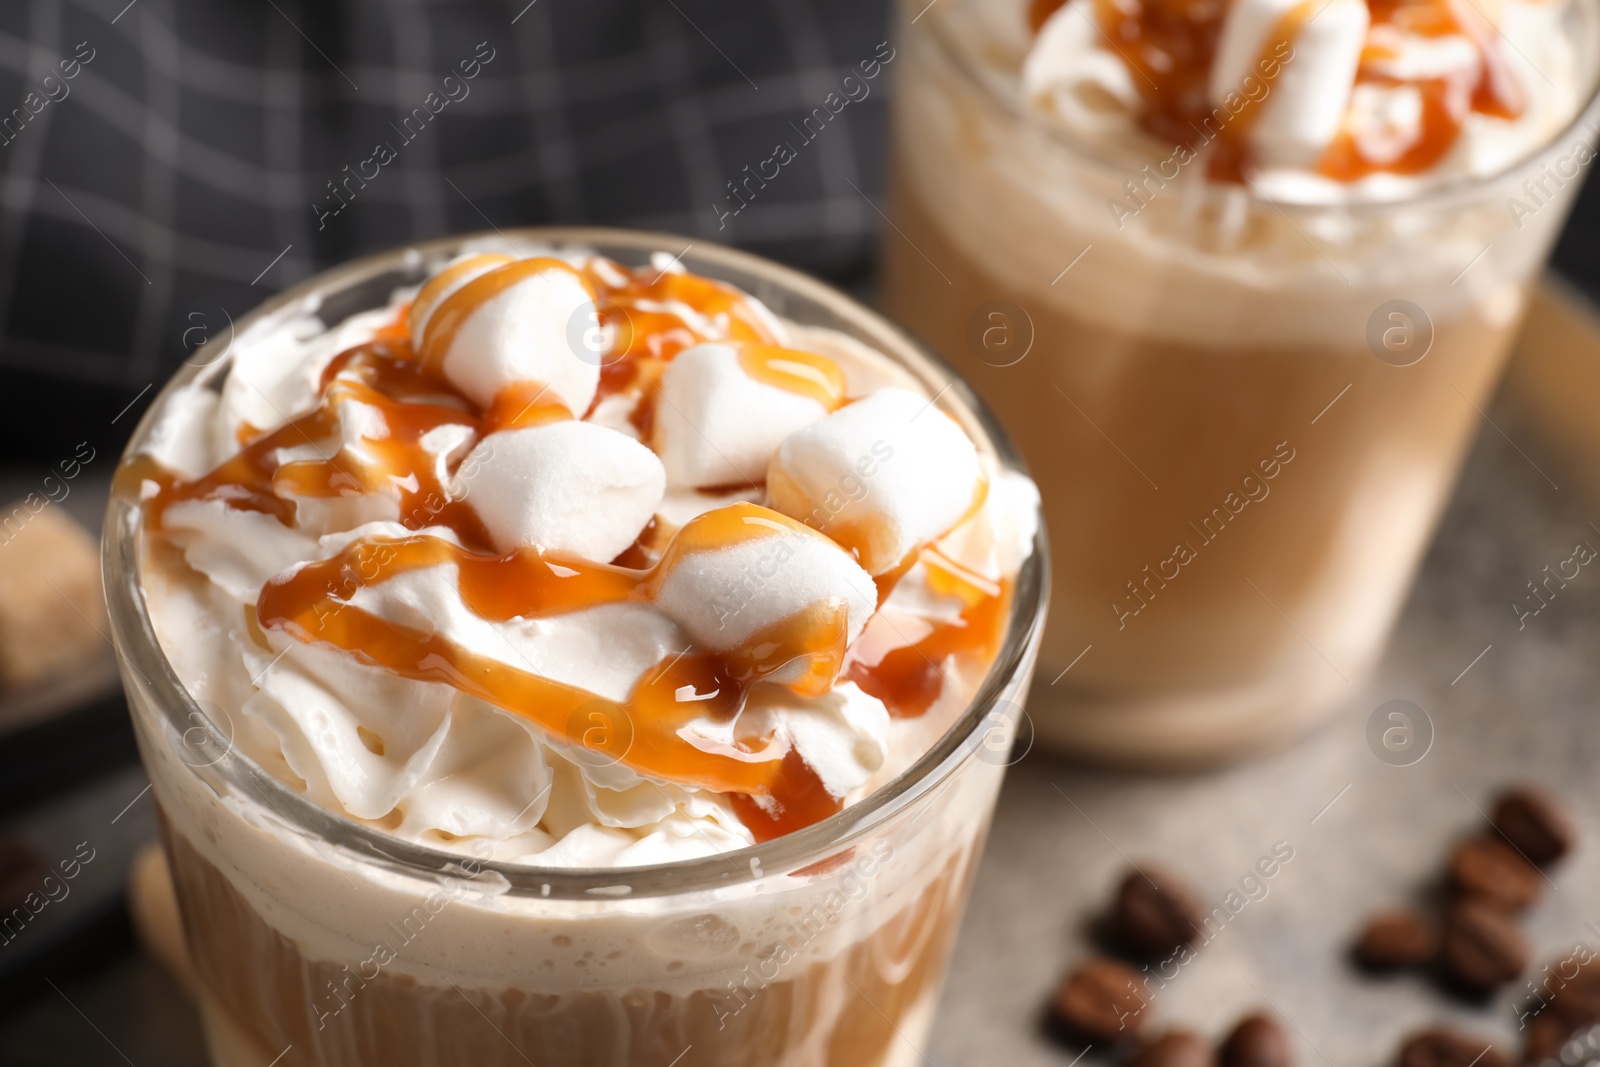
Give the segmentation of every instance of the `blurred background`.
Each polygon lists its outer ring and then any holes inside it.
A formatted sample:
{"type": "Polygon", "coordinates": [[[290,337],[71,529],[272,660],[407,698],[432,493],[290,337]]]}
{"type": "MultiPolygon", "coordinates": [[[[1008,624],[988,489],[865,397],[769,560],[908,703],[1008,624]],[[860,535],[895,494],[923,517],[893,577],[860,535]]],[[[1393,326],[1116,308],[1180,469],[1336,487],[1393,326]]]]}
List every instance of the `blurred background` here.
{"type": "MultiPolygon", "coordinates": [[[[870,299],[878,241],[897,239],[883,218],[886,103],[896,87],[893,66],[752,200],[735,199],[730,188],[891,34],[887,0],[0,0],[0,486],[10,499],[41,491],[82,526],[95,530],[116,455],[160,385],[190,350],[271,295],[351,257],[444,233],[545,224],[626,225],[739,246],[806,270],[870,299]],[[74,456],[82,476],[49,481],[74,456]]],[[[128,863],[156,828],[105,646],[92,646],[44,686],[24,662],[0,699],[0,914],[82,840],[95,852],[82,877],[21,936],[0,935],[0,1064],[201,1063],[196,1024],[177,988],[132,950],[124,899],[128,863]]],[[[1472,488],[1484,480],[1525,475],[1497,436],[1481,444],[1451,518],[1480,536],[1434,551],[1398,646],[1414,659],[1431,655],[1416,621],[1461,615],[1450,578],[1462,568],[1522,575],[1522,559],[1484,560],[1482,540],[1544,532],[1588,513],[1569,499],[1558,517],[1536,515],[1544,503],[1472,488]]],[[[1600,296],[1600,185],[1590,184],[1555,255],[1556,268],[1580,292],[1600,296]]],[[[1232,785],[1218,786],[1243,811],[1275,792],[1285,765],[1266,763],[1232,785]]],[[[1550,625],[1547,663],[1576,687],[1591,679],[1569,661],[1593,632],[1574,635],[1550,625]]],[[[1077,846],[1064,839],[1009,840],[1004,811],[989,866],[1077,846]]],[[[33,624],[9,602],[35,596],[0,574],[0,640],[33,624]]],[[[1083,795],[1131,805],[1117,779],[1087,775],[1083,795]]],[[[980,883],[975,910],[1025,894],[1021,884],[980,883]]],[[[993,971],[968,932],[956,976],[993,971]]],[[[978,1063],[953,1037],[929,1062],[978,1063]]],[[[1468,657],[1453,647],[1440,658],[1445,678],[1468,657]]],[[[983,1024],[971,1006],[954,1009],[967,1031],[983,1024]]],[[[1019,932],[984,930],[992,947],[1019,932]]]]}

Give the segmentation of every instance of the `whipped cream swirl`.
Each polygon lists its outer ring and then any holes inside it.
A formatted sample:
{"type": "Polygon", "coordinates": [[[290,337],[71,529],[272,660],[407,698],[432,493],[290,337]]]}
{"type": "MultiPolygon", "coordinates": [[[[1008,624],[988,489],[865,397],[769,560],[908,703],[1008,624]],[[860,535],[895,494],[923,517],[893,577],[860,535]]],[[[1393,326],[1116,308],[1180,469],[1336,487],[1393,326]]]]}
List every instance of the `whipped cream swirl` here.
{"type": "Polygon", "coordinates": [[[1265,196],[1296,202],[1402,198],[1441,178],[1497,174],[1547,142],[1574,118],[1587,92],[1585,62],[1597,43],[1570,31],[1572,0],[1238,0],[1216,5],[1171,3],[1167,0],[1038,0],[1031,9],[1035,28],[1020,68],[1021,93],[1032,108],[1091,144],[1122,149],[1168,165],[1161,176],[1169,180],[1194,159],[1212,178],[1248,182],[1265,196]]]}
{"type": "Polygon", "coordinates": [[[889,359],[841,335],[780,321],[756,300],[665,260],[637,273],[586,253],[534,249],[528,257],[474,252],[442,265],[423,287],[397,291],[388,306],[327,325],[311,314],[238,335],[226,371],[169,392],[145,447],[124,472],[147,506],[146,594],[166,655],[196,697],[231,722],[237,749],[323,806],[416,842],[552,866],[636,866],[739,848],[785,830],[782,790],[726,785],[764,781],[746,763],[802,768],[824,813],[868,794],[916,760],[966,706],[994,652],[981,635],[1035,540],[1037,490],[982,451],[889,359]],[[555,723],[503,696],[511,683],[581,700],[555,723]],[[653,685],[672,701],[709,701],[658,731],[640,694],[653,685]],[[515,595],[528,577],[593,592],[555,605],[515,595]],[[574,350],[572,322],[608,329],[599,351],[574,350]],[[677,673],[700,661],[722,665],[714,683],[677,673]],[[716,706],[717,686],[739,678],[738,706],[716,706]],[[665,744],[705,758],[682,767],[659,755],[665,744]],[[303,586],[319,594],[286,610],[303,586]]]}

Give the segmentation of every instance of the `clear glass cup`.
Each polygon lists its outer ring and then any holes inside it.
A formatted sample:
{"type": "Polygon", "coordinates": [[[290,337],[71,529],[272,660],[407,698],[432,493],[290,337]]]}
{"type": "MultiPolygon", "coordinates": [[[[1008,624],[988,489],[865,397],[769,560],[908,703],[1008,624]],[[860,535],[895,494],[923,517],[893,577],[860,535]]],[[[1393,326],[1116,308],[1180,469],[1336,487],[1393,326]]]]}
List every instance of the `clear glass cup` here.
{"type": "Polygon", "coordinates": [[[1039,482],[1053,542],[1052,610],[1031,715],[1042,744],[1093,760],[1129,765],[1186,765],[1232,758],[1287,742],[1337,708],[1375,664],[1491,394],[1537,278],[1583,176],[1595,133],[1598,4],[1585,0],[1571,9],[1568,30],[1581,58],[1579,117],[1540,150],[1494,177],[1450,182],[1403,201],[1314,207],[1268,202],[1248,188],[1202,181],[1202,165],[1150,165],[1075,141],[1024,108],[1014,71],[1025,46],[1023,0],[1014,0],[1016,33],[984,36],[998,5],[984,0],[909,0],[902,8],[891,151],[891,230],[885,234],[884,306],[950,360],[1007,423],[1039,482]]]}
{"type": "MultiPolygon", "coordinates": [[[[525,1064],[663,1067],[729,1067],[756,1064],[852,1067],[917,1063],[1020,714],[1043,626],[1047,563],[1043,531],[1017,579],[1004,647],[957,723],[900,777],[837,816],[762,845],[698,860],[634,868],[554,869],[490,862],[406,842],[322,809],[233,749],[234,721],[223,709],[196,704],[157,642],[143,595],[140,513],[133,501],[117,496],[106,515],[104,567],[113,630],[143,760],[152,782],[199,988],[212,1059],[219,1067],[382,1067],[525,1064]]],[[[1020,470],[1020,461],[993,418],[958,379],[878,316],[814,280],[746,254],[700,245],[680,258],[688,270],[737,284],[792,321],[837,329],[884,352],[917,378],[981,445],[1020,470]]],[[[401,249],[354,262],[288,291],[238,322],[239,332],[320,306],[328,322],[386,303],[395,287],[420,281],[424,264],[486,234],[401,249]]],[[[509,235],[520,241],[586,246],[632,266],[683,247],[678,237],[610,230],[522,230],[509,235]]],[[[169,386],[217,380],[227,357],[185,367],[169,386]]],[[[152,430],[148,414],[130,443],[130,454],[152,430]]]]}

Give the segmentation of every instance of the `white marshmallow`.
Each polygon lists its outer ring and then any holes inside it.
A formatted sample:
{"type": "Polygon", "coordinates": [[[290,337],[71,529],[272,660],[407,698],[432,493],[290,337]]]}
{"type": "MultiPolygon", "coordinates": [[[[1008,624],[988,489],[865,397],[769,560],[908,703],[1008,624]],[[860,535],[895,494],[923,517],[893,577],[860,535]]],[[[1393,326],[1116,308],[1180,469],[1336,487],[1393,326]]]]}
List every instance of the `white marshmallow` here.
{"type": "Polygon", "coordinates": [[[423,285],[413,300],[408,313],[408,324],[413,347],[420,351],[427,322],[443,301],[467,283],[488,272],[513,261],[511,256],[495,253],[473,253],[457,257],[436,273],[423,285]]]}
{"type": "Polygon", "coordinates": [[[1041,28],[1022,67],[1022,88],[1027,98],[1037,106],[1058,116],[1072,129],[1091,135],[1125,131],[1144,106],[1134,74],[1120,55],[1105,48],[1091,0],[1072,0],[1053,13],[1041,28]]]}
{"type": "Polygon", "coordinates": [[[824,417],[828,411],[818,400],[760,382],[744,372],[737,349],[727,344],[706,343],[679,352],[662,374],[654,425],[654,444],[662,459],[670,485],[698,487],[761,483],[774,450],[789,433],[824,417]]]}
{"type": "Polygon", "coordinates": [[[877,590],[870,576],[831,540],[794,521],[757,505],[740,504],[698,517],[679,531],[658,568],[654,591],[657,606],[680,625],[702,650],[714,653],[740,649],[761,632],[789,618],[818,607],[844,607],[847,614],[847,643],[855,640],[876,608],[877,590]],[[742,532],[758,534],[708,546],[696,544],[705,528],[727,523],[736,508],[742,532]]]}
{"type": "Polygon", "coordinates": [[[468,498],[499,550],[532,547],[574,554],[600,563],[613,559],[631,544],[656,512],[664,491],[665,477],[660,461],[648,448],[617,432],[583,422],[570,421],[489,434],[463,461],[457,473],[456,493],[468,498]]]}
{"type": "Polygon", "coordinates": [[[1279,61],[1278,74],[1268,82],[1258,68],[1282,21],[1302,0],[1234,0],[1224,22],[1208,86],[1213,105],[1220,105],[1232,93],[1244,94],[1245,79],[1268,87],[1249,137],[1256,161],[1263,169],[1286,168],[1312,169],[1340,129],[1350,98],[1371,18],[1365,0],[1329,0],[1294,34],[1292,58],[1271,57],[1279,61]]]}
{"type": "Polygon", "coordinates": [[[883,388],[784,439],[768,468],[769,506],[817,529],[857,552],[863,568],[878,575],[895,567],[912,551],[949,531],[972,506],[980,472],[977,450],[959,426],[924,397],[900,388],[883,388]]]}
{"type": "MultiPolygon", "coordinates": [[[[562,402],[577,417],[585,413],[596,393],[600,374],[599,361],[570,342],[575,326],[587,330],[596,312],[588,290],[571,269],[553,264],[514,283],[483,303],[461,323],[440,363],[443,374],[460,391],[480,406],[488,407],[503,388],[521,382],[537,382],[547,387],[544,399],[562,402]]],[[[515,270],[521,265],[515,263],[498,269],[515,270]]]]}

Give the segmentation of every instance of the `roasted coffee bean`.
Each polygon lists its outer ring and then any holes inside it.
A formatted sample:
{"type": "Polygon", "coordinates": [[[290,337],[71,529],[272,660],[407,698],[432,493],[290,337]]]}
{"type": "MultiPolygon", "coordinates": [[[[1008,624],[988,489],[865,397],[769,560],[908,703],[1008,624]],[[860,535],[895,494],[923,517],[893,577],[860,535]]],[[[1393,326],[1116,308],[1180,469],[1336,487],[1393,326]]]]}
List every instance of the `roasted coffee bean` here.
{"type": "Polygon", "coordinates": [[[1391,970],[1424,964],[1434,957],[1438,946],[1438,935],[1434,924],[1421,913],[1411,909],[1397,909],[1376,914],[1370,919],[1355,945],[1354,952],[1359,963],[1370,970],[1391,970]]]}
{"type": "Polygon", "coordinates": [[[1235,1026],[1221,1047],[1220,1067],[1288,1067],[1292,1062],[1289,1040],[1282,1027],[1274,1017],[1265,1013],[1257,1013],[1245,1017],[1235,1026]]]}
{"type": "Polygon", "coordinates": [[[1528,965],[1529,953],[1527,942],[1522,932],[1504,912],[1478,901],[1468,899],[1452,907],[1446,918],[1441,939],[1440,963],[1448,980],[1469,991],[1486,992],[1516,979],[1528,965]]]}
{"type": "Polygon", "coordinates": [[[1509,911],[1521,911],[1534,902],[1540,894],[1542,877],[1538,870],[1501,839],[1488,836],[1475,836],[1461,841],[1452,852],[1449,862],[1450,881],[1461,894],[1509,911]]]}
{"type": "Polygon", "coordinates": [[[1538,1063],[1556,1056],[1573,1031],[1552,1013],[1542,1013],[1526,1023],[1523,1058],[1524,1063],[1538,1063]]]}
{"type": "Polygon", "coordinates": [[[1530,983],[1538,992],[1519,1008],[1519,1019],[1526,1027],[1524,1061],[1534,1062],[1554,1056],[1566,1041],[1580,1030],[1600,1021],[1600,968],[1588,967],[1573,971],[1570,959],[1547,965],[1542,976],[1530,978],[1530,983]]]}
{"type": "Polygon", "coordinates": [[[1576,829],[1565,808],[1553,797],[1539,789],[1524,786],[1507,790],[1498,797],[1491,815],[1491,821],[1502,836],[1531,862],[1541,865],[1553,863],[1570,851],[1576,841],[1576,829]]]}
{"type": "Polygon", "coordinates": [[[1216,1067],[1217,1061],[1215,1053],[1209,1042],[1193,1032],[1185,1030],[1170,1030],[1142,1048],[1129,1062],[1128,1067],[1216,1067]]]}
{"type": "Polygon", "coordinates": [[[1129,949],[1141,958],[1154,959],[1166,957],[1198,938],[1203,915],[1194,895],[1178,877],[1157,866],[1145,864],[1141,868],[1130,871],[1120,884],[1116,895],[1113,916],[1118,931],[1129,949]]]}
{"type": "Polygon", "coordinates": [[[1120,962],[1105,958],[1094,958],[1080,965],[1065,978],[1054,999],[1054,1015],[1072,1034],[1094,1041],[1108,1042],[1136,1035],[1150,1014],[1140,972],[1120,962]]]}
{"type": "Polygon", "coordinates": [[[1493,1067],[1512,1067],[1511,1060],[1492,1046],[1488,1040],[1440,1028],[1436,1028],[1413,1035],[1405,1041],[1400,1050],[1398,1061],[1399,1067],[1493,1067]]]}

